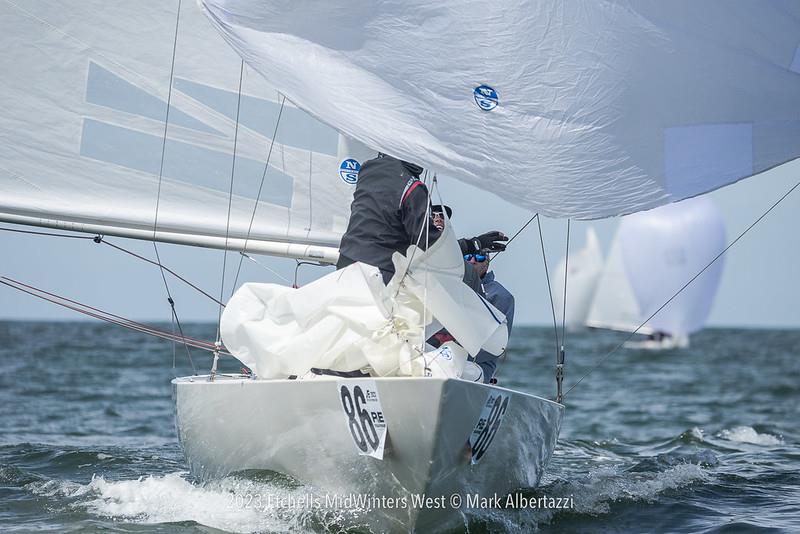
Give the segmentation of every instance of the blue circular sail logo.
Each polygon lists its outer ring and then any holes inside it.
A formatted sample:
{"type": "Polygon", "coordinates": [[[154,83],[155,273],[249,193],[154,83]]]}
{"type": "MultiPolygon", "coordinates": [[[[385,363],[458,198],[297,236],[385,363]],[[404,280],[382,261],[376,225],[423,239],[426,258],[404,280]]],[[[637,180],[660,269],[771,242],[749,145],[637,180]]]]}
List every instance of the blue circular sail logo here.
{"type": "Polygon", "coordinates": [[[357,183],[361,165],[356,159],[346,159],[341,162],[339,169],[339,173],[342,180],[348,184],[353,185],[357,183]]]}
{"type": "Polygon", "coordinates": [[[475,101],[479,108],[485,111],[490,111],[497,107],[499,100],[497,93],[493,88],[487,85],[481,85],[476,87],[473,92],[475,101]]]}

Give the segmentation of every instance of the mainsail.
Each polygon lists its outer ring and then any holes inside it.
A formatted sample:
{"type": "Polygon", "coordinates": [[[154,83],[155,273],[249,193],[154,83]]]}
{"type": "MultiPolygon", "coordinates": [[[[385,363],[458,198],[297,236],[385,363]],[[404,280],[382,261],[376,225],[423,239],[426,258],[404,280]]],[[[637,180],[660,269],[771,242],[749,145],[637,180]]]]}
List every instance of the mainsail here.
{"type": "Polygon", "coordinates": [[[254,251],[335,262],[340,236],[346,226],[355,181],[352,167],[343,172],[337,150],[341,144],[339,134],[289,103],[248,66],[241,72],[242,60],[216,35],[196,6],[186,2],[178,14],[177,3],[88,1],[66,7],[58,1],[0,1],[0,40],[3,45],[0,124],[0,220],[195,245],[254,251]],[[177,21],[177,36],[173,71],[172,58],[177,21]],[[167,100],[170,114],[165,132],[167,100]]]}
{"type": "Polygon", "coordinates": [[[708,192],[800,156],[800,3],[756,0],[690,2],[686,1],[502,0],[490,3],[474,0],[383,2],[297,2],[246,0],[200,0],[210,20],[232,47],[293,103],[344,133],[378,149],[492,191],[511,202],[553,217],[596,218],[635,212],[708,192]]]}

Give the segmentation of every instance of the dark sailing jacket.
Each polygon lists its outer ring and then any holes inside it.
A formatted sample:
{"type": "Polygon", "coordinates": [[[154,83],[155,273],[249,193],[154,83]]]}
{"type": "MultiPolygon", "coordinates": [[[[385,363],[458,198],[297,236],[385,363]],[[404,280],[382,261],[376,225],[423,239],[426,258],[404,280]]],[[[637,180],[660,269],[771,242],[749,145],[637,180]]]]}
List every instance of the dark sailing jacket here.
{"type": "Polygon", "coordinates": [[[393,252],[398,251],[404,254],[409,245],[417,244],[424,249],[437,240],[441,233],[433,224],[428,214],[428,189],[418,177],[423,169],[418,166],[386,155],[382,155],[363,164],[360,170],[351,210],[348,227],[341,240],[338,267],[343,267],[353,262],[358,261],[378,267],[386,283],[395,272],[391,259],[393,252]],[[424,223],[428,225],[427,231],[423,227],[424,223]]]}

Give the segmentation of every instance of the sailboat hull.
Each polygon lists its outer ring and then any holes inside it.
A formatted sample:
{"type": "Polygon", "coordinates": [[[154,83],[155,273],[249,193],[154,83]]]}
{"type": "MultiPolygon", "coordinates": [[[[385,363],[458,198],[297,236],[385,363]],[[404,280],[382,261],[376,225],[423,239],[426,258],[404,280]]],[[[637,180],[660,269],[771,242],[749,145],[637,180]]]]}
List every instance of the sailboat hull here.
{"type": "Polygon", "coordinates": [[[470,496],[490,497],[537,485],[553,452],[565,407],[541,398],[511,390],[454,379],[420,378],[374,378],[389,433],[383,459],[358,454],[342,405],[337,380],[261,380],[221,377],[212,382],[203,376],[174,379],[179,437],[192,472],[203,478],[214,478],[245,470],[269,470],[286,474],[329,496],[391,497],[399,500],[391,506],[373,508],[363,519],[371,529],[382,531],[431,531],[459,523],[470,496]],[[495,434],[479,462],[473,463],[469,441],[490,395],[507,395],[509,403],[495,434]],[[422,496],[440,499],[421,506],[417,500],[422,496]],[[459,495],[461,503],[449,500],[454,493],[459,495]]]}

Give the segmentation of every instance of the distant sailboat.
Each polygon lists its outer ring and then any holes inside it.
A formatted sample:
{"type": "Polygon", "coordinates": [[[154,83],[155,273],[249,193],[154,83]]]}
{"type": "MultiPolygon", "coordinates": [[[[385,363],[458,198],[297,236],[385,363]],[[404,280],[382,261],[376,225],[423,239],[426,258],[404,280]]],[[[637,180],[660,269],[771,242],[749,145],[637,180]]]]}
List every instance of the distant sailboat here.
{"type": "MultiPolygon", "coordinates": [[[[624,217],[620,222],[604,266],[594,231],[589,230],[586,247],[570,258],[567,306],[567,326],[584,326],[638,333],[649,336],[648,340],[631,342],[626,346],[641,348],[671,348],[688,346],[688,335],[703,327],[710,312],[723,269],[722,261],[716,262],[651,320],[644,321],[725,248],[725,230],[723,218],[709,197],[698,197],[624,217]]],[[[564,259],[553,274],[563,284],[564,259]]],[[[562,298],[554,298],[558,311],[562,310],[562,298]]]]}
{"type": "MultiPolygon", "coordinates": [[[[202,12],[153,0],[134,2],[88,0],[65,7],[53,0],[0,2],[3,80],[0,90],[6,104],[0,114],[0,221],[334,263],[360,161],[336,134],[469,183],[543,216],[589,219],[633,213],[706,193],[800,157],[800,5],[748,0],[735,3],[500,1],[486,14],[486,2],[270,2],[251,0],[200,0],[202,12]],[[212,34],[212,25],[236,54],[212,34]]],[[[474,294],[461,294],[464,259],[442,238],[423,253],[394,257],[405,293],[391,293],[380,325],[370,298],[387,296],[366,267],[357,263],[333,275],[354,276],[369,313],[357,314],[342,306],[322,318],[312,313],[330,294],[272,287],[268,303],[251,314],[291,328],[282,346],[297,350],[278,361],[240,333],[248,328],[234,314],[255,301],[232,298],[222,324],[235,355],[255,372],[232,376],[190,376],[174,379],[178,432],[192,472],[205,477],[252,469],[278,471],[330,492],[393,497],[502,494],[538,484],[555,447],[565,409],[559,380],[557,402],[497,386],[436,375],[426,358],[424,327],[434,317],[474,348],[505,347],[503,316],[488,306],[473,314],[474,294]],[[373,361],[370,377],[298,375],[301,356],[349,371],[354,349],[373,361]],[[371,342],[402,365],[380,370],[371,342]],[[367,325],[357,335],[339,336],[342,318],[367,325]],[[294,327],[331,328],[323,348],[321,336],[307,337],[294,327]]],[[[673,245],[652,214],[640,215],[648,228],[645,243],[623,228],[608,265],[663,272],[656,283],[630,276],[631,297],[644,315],[676,290],[665,277],[694,272],[694,250],[673,245]]],[[[375,531],[427,532],[463,524],[459,500],[440,510],[429,507],[371,509],[368,518],[375,531]]],[[[692,331],[694,322],[674,320],[649,326],[692,331]]],[[[692,321],[708,315],[703,306],[687,310],[692,321]]]]}
{"type": "Polygon", "coordinates": [[[562,258],[553,271],[552,276],[554,290],[553,297],[557,318],[561,319],[564,312],[564,295],[562,289],[565,285],[565,275],[568,280],[567,289],[567,304],[566,313],[563,317],[567,328],[572,329],[581,329],[585,324],[596,292],[598,280],[603,272],[603,257],[598,238],[594,228],[588,227],[586,233],[586,245],[580,250],[570,255],[567,263],[567,258],[562,258]]]}

